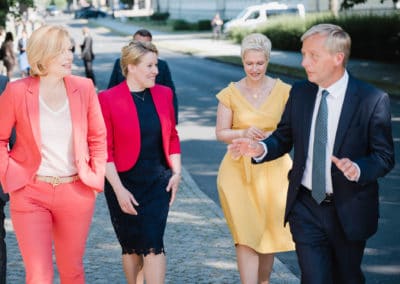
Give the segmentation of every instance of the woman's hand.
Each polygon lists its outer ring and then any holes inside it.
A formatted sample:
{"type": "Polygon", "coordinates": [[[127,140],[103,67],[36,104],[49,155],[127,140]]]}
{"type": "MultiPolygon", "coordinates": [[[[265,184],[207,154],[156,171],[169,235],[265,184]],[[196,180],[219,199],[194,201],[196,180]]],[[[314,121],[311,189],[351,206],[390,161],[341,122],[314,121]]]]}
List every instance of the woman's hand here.
{"type": "Polygon", "coordinates": [[[119,205],[122,211],[127,214],[134,215],[139,215],[134,207],[134,205],[139,207],[139,204],[131,193],[125,188],[121,188],[116,195],[119,205]]]}
{"type": "Polygon", "coordinates": [[[262,140],[266,138],[266,133],[256,127],[252,126],[250,127],[244,131],[243,137],[245,138],[249,138],[253,140],[262,140]]]}
{"type": "Polygon", "coordinates": [[[179,185],[181,178],[181,174],[179,173],[172,173],[174,174],[170,177],[169,182],[166,189],[167,192],[171,192],[171,196],[169,204],[170,207],[172,205],[175,199],[177,191],[178,191],[179,185]]]}
{"type": "Polygon", "coordinates": [[[263,140],[269,137],[273,132],[274,131],[265,131],[264,134],[264,138],[260,140],[263,140]]]}

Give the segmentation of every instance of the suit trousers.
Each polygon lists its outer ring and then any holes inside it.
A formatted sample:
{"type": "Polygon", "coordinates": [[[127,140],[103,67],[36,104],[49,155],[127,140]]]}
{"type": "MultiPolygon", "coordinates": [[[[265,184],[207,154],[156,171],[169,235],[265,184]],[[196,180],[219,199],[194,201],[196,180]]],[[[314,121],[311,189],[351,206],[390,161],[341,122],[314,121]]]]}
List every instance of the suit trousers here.
{"type": "Polygon", "coordinates": [[[10,209],[12,222],[25,267],[27,284],[48,284],[53,283],[54,273],[52,255],[52,245],[54,241],[54,248],[61,284],[81,284],[85,283],[83,260],[85,245],[94,211],[95,201],[95,192],[79,180],[74,182],[61,184],[54,186],[48,183],[37,181],[27,185],[23,188],[10,193],[10,209]]]}
{"type": "Polygon", "coordinates": [[[84,61],[85,73],[86,77],[91,79],[92,80],[94,85],[96,86],[96,82],[95,77],[93,70],[93,61],[91,60],[82,60],[84,61]]]}
{"type": "Polygon", "coordinates": [[[366,244],[365,240],[357,241],[352,241],[347,239],[341,226],[335,208],[334,200],[323,202],[319,205],[311,196],[311,192],[302,186],[288,218],[290,227],[296,247],[296,251],[301,271],[301,283],[306,284],[357,284],[366,283],[361,269],[361,265],[364,249],[366,244]]]}
{"type": "Polygon", "coordinates": [[[5,284],[6,282],[6,278],[7,260],[6,245],[5,241],[6,233],[4,226],[5,216],[4,209],[6,205],[6,201],[0,198],[0,284],[5,284]]]}

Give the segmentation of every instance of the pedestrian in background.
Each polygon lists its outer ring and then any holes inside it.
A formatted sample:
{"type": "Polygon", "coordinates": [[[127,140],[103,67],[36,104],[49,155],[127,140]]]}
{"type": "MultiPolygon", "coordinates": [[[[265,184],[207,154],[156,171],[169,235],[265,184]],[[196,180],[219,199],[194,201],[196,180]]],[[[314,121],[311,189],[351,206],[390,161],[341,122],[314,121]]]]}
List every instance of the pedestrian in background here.
{"type": "Polygon", "coordinates": [[[378,179],[388,173],[394,167],[394,151],[391,124],[390,101],[386,93],[349,75],[346,69],[351,47],[351,38],[341,27],[330,24],[320,24],[312,27],[301,36],[303,57],[302,64],[307,74],[308,80],[294,84],[284,113],[276,131],[266,139],[260,142],[245,138],[234,139],[229,148],[233,156],[244,155],[254,157],[254,162],[261,163],[273,160],[287,153],[294,147],[294,161],[289,177],[290,182],[286,207],[285,222],[289,222],[295,243],[301,272],[301,283],[330,284],[355,284],[366,283],[361,269],[361,265],[366,242],[377,230],[379,211],[378,179]]]}
{"type": "Polygon", "coordinates": [[[31,68],[31,76],[9,83],[0,98],[0,178],[4,192],[9,193],[11,218],[26,271],[26,284],[52,284],[54,275],[53,268],[52,245],[54,242],[54,250],[61,283],[85,284],[83,261],[85,245],[94,211],[96,193],[103,190],[106,157],[106,130],[97,96],[92,82],[87,79],[71,75],[72,59],[70,37],[66,29],[60,26],[43,26],[33,32],[28,42],[26,51],[31,68]],[[10,134],[14,126],[17,138],[12,150],[8,149],[10,134]]]}
{"type": "Polygon", "coordinates": [[[222,31],[223,21],[220,17],[220,15],[221,14],[217,13],[216,14],[211,21],[211,25],[213,33],[213,39],[218,40],[216,39],[220,39],[222,31]]]}
{"type": "Polygon", "coordinates": [[[169,208],[175,200],[181,176],[180,143],[175,124],[172,90],[165,86],[155,84],[157,73],[158,52],[156,48],[151,42],[133,41],[128,45],[122,48],[121,61],[122,72],[127,79],[120,84],[99,94],[99,98],[107,128],[108,162],[106,168],[106,177],[108,181],[105,187],[105,194],[113,226],[122,249],[122,261],[127,283],[143,283],[143,278],[148,284],[165,282],[166,260],[163,240],[169,208]]]}
{"type": "MultiPolygon", "coordinates": [[[[156,83],[162,85],[166,85],[164,86],[170,87],[173,92],[173,100],[175,112],[176,123],[178,123],[178,102],[174,82],[173,82],[169,67],[166,61],[158,58],[158,74],[156,78],[156,83]]],[[[109,80],[108,88],[114,87],[124,81],[126,77],[122,73],[120,62],[120,58],[115,60],[114,66],[109,80]]],[[[141,29],[136,31],[133,35],[133,40],[148,42],[152,42],[152,36],[151,32],[145,29],[141,29]]]]}
{"type": "Polygon", "coordinates": [[[18,48],[19,54],[18,58],[19,66],[22,78],[26,77],[29,73],[29,66],[26,51],[26,47],[28,38],[26,30],[23,30],[21,34],[21,38],[18,41],[18,48]]]}
{"type": "Polygon", "coordinates": [[[4,65],[3,59],[4,57],[3,51],[1,47],[2,47],[2,43],[4,42],[5,36],[5,30],[3,26],[0,26],[0,75],[5,75],[7,74],[6,69],[4,65]]]}
{"type": "MultiPolygon", "coordinates": [[[[5,217],[5,211],[4,211],[6,204],[9,199],[9,196],[3,192],[1,185],[0,186],[0,284],[6,284],[7,260],[7,252],[5,240],[6,236],[6,233],[4,225],[5,217]]],[[[0,74],[0,95],[2,94],[8,82],[8,77],[0,74]]],[[[9,143],[9,147],[12,147],[15,141],[15,135],[14,130],[11,135],[9,143]]]]}
{"type": "MultiPolygon", "coordinates": [[[[242,283],[269,283],[274,259],[274,253],[294,250],[294,244],[289,229],[283,226],[284,209],[288,182],[287,175],[291,165],[291,160],[288,154],[278,160],[260,165],[252,165],[249,157],[242,157],[236,160],[226,153],[220,166],[217,179],[217,186],[222,208],[235,244],[238,266],[242,283]]],[[[265,75],[271,51],[271,42],[267,37],[261,34],[250,34],[243,39],[241,46],[241,56],[246,76],[237,82],[231,83],[217,95],[219,101],[217,113],[216,136],[218,140],[230,144],[233,138],[246,137],[254,141],[264,140],[276,128],[289,95],[290,86],[280,80],[265,75]]]]}
{"type": "Polygon", "coordinates": [[[1,50],[0,52],[2,56],[3,63],[6,69],[7,75],[8,78],[11,79],[13,72],[13,70],[16,64],[17,63],[16,58],[14,51],[14,38],[12,33],[7,31],[5,37],[4,41],[1,46],[1,50]]]}
{"type": "Polygon", "coordinates": [[[89,28],[87,27],[83,27],[82,31],[84,38],[83,42],[81,45],[81,57],[84,63],[86,77],[92,79],[94,85],[96,85],[95,74],[94,76],[93,67],[93,61],[95,57],[94,53],[93,52],[93,40],[90,34],[89,28]]]}

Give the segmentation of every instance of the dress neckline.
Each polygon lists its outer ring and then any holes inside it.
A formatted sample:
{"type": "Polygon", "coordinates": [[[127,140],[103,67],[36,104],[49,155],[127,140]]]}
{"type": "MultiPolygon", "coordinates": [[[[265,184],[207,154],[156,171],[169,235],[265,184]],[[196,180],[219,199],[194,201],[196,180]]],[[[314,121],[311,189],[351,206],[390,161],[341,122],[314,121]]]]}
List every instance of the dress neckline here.
{"type": "Polygon", "coordinates": [[[145,89],[145,90],[137,92],[133,91],[131,91],[131,94],[138,99],[142,100],[140,101],[145,101],[145,97],[146,99],[148,89],[145,89]]]}

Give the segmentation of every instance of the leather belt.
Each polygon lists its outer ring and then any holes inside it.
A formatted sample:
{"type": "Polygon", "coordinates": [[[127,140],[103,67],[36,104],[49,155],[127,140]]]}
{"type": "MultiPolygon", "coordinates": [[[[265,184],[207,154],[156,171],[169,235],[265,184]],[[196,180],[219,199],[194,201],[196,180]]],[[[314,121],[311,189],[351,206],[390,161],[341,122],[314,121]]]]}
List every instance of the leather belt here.
{"type": "MultiPolygon", "coordinates": [[[[334,199],[333,197],[333,193],[326,193],[325,199],[320,203],[332,203],[334,199]]],[[[304,193],[311,197],[312,199],[312,195],[311,190],[302,185],[299,187],[299,191],[304,193]]]]}
{"type": "Polygon", "coordinates": [[[79,176],[80,175],[75,174],[77,175],[63,177],[53,176],[44,176],[36,175],[36,180],[44,182],[49,183],[54,187],[65,183],[71,183],[76,181],[80,179],[79,176]]]}

